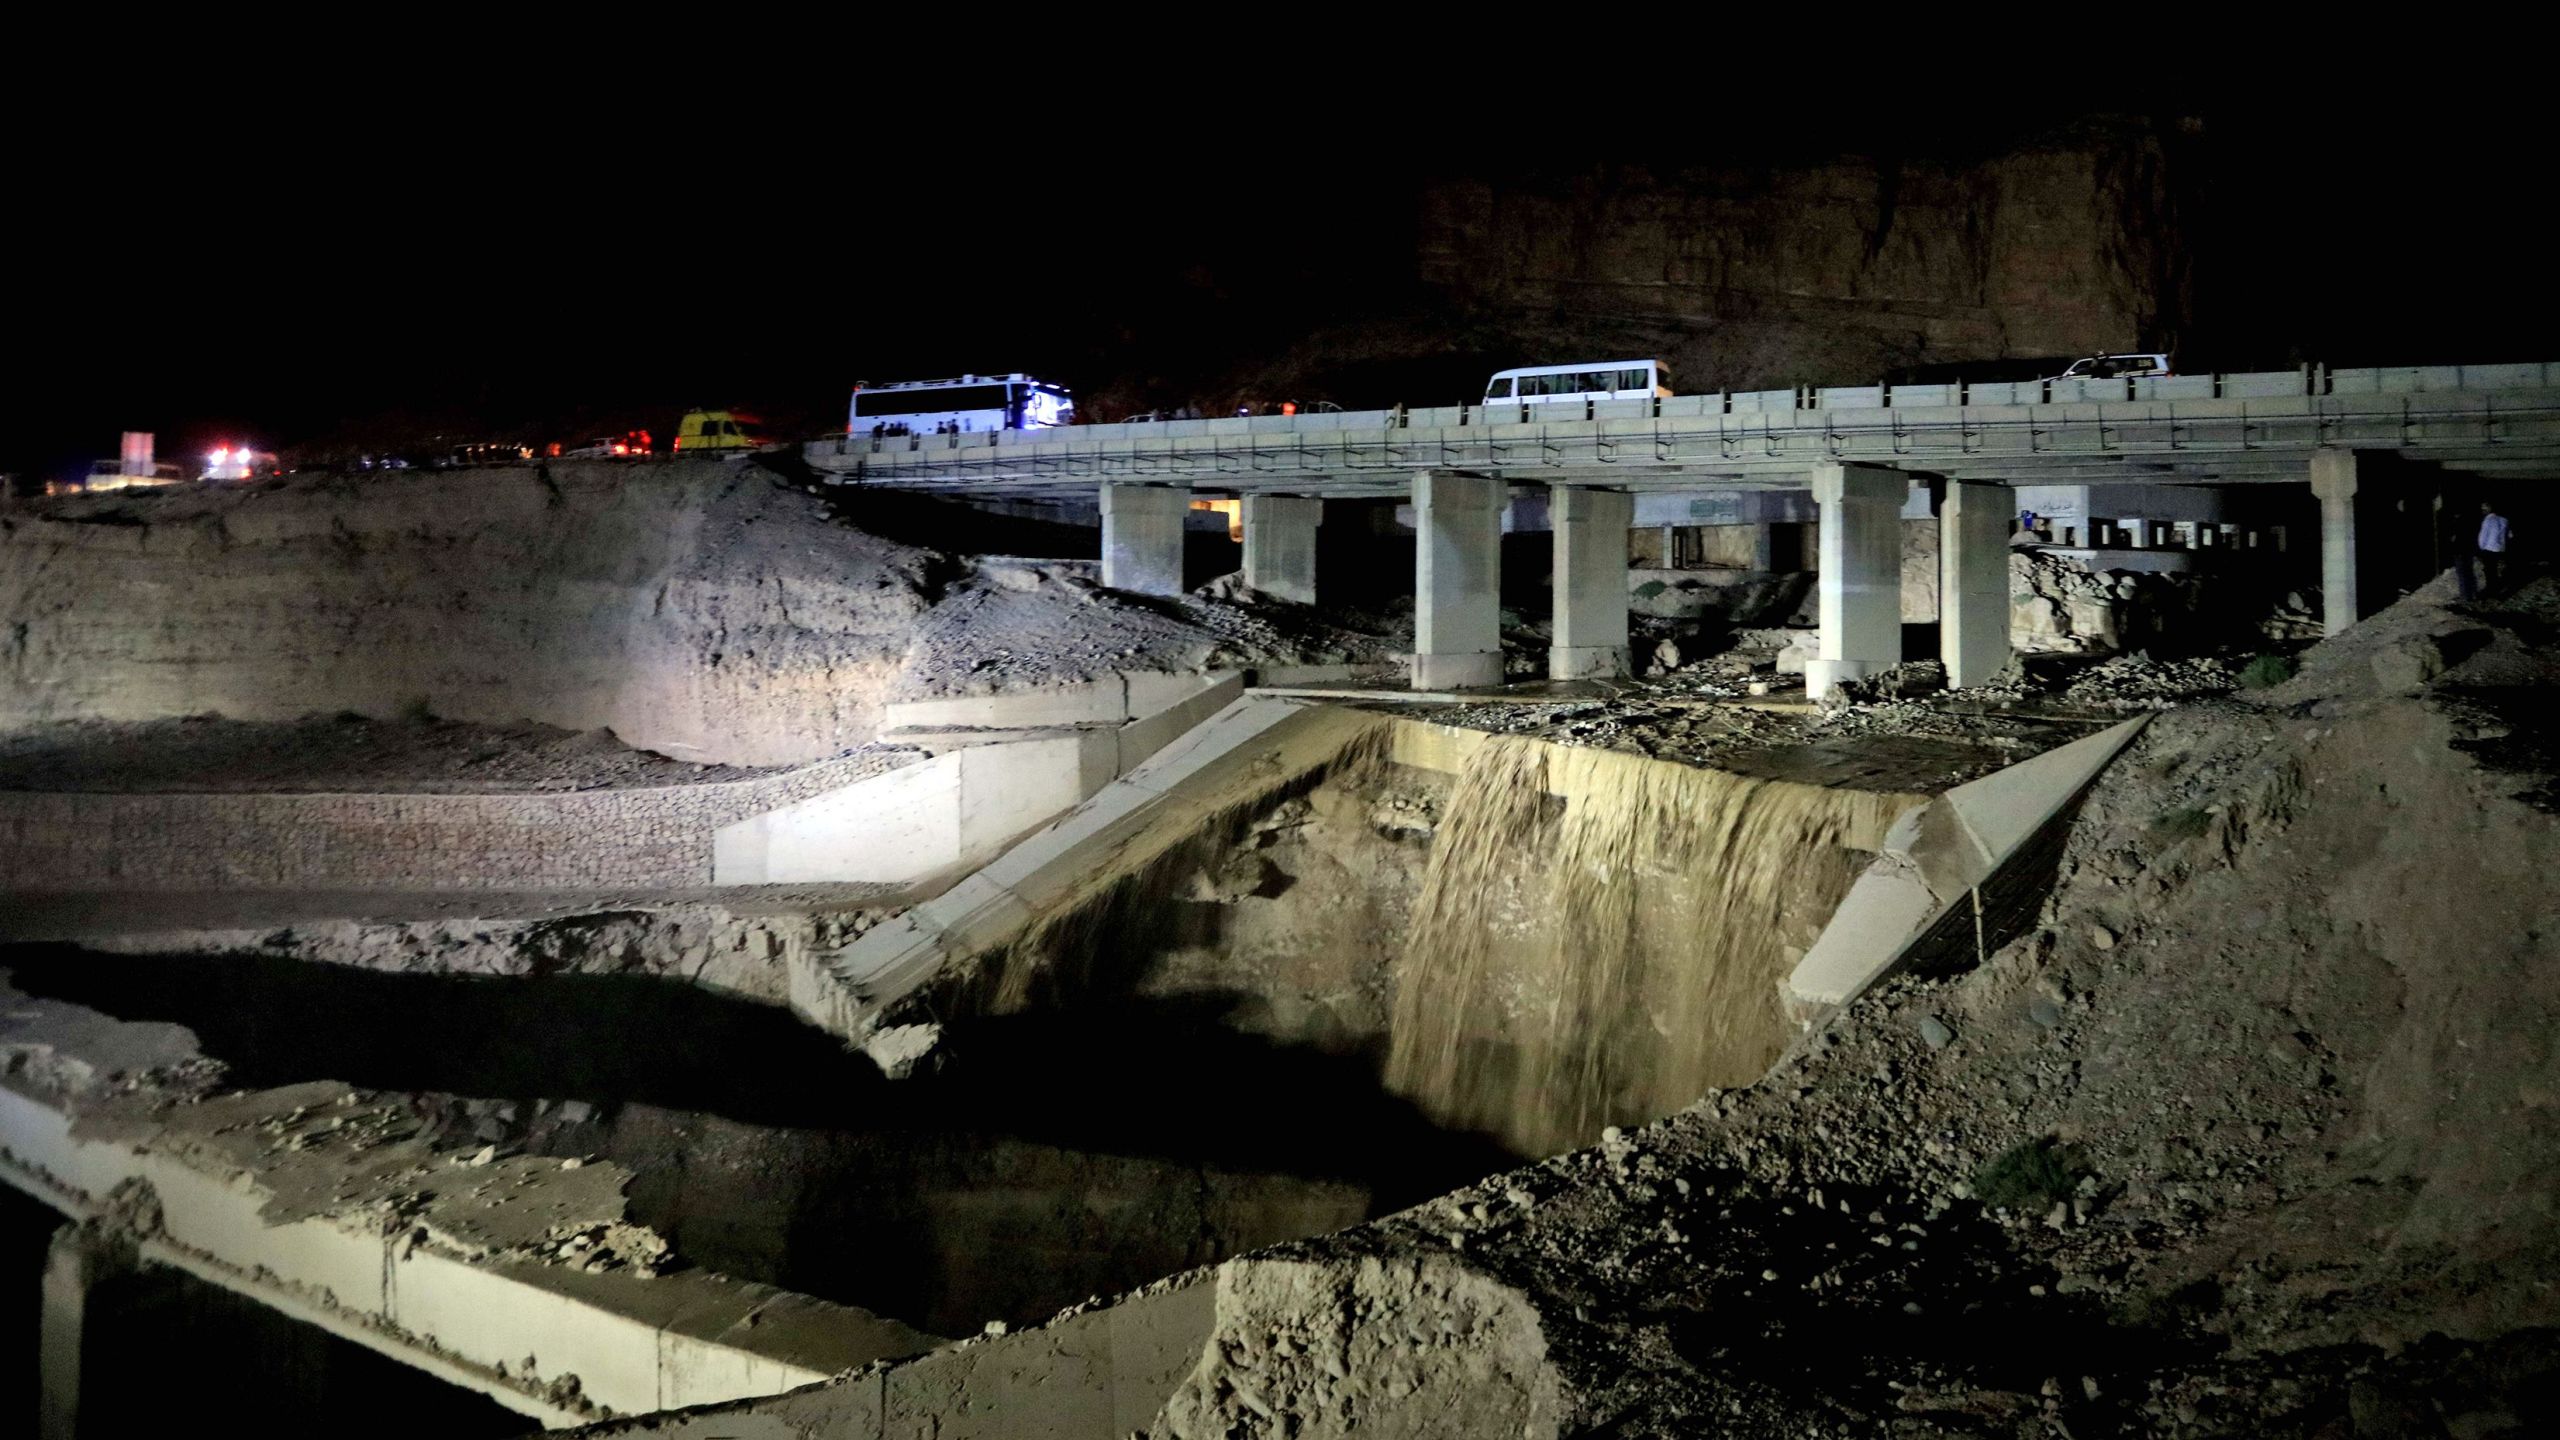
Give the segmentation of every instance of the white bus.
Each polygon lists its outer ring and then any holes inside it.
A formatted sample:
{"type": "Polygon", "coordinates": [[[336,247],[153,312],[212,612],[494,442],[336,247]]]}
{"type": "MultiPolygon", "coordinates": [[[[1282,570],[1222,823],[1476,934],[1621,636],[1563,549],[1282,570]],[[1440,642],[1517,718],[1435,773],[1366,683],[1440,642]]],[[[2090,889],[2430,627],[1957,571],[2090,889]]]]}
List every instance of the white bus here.
{"type": "Polygon", "coordinates": [[[1670,397],[1668,366],[1658,360],[1646,359],[1516,368],[1499,371],[1489,380],[1484,399],[1485,405],[1522,404],[1670,397]]]}
{"type": "Polygon", "coordinates": [[[846,433],[853,438],[875,435],[1034,429],[1071,424],[1075,406],[1065,388],[1018,373],[1000,376],[967,375],[956,378],[856,388],[852,394],[846,433]]]}

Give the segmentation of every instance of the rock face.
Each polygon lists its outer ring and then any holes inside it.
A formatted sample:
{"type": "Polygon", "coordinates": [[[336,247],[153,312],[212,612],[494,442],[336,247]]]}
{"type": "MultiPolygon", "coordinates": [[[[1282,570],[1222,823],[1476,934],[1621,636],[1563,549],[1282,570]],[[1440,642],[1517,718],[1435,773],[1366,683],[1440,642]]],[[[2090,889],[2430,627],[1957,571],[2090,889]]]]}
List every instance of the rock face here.
{"type": "Polygon", "coordinates": [[[593,463],[351,479],[295,477],[270,485],[79,498],[0,518],[0,727],[59,719],[141,720],[211,711],[249,720],[343,711],[611,729],[628,742],[693,760],[775,764],[819,757],[871,740],[924,600],[925,553],[827,523],[816,504],[752,470],[706,462],[621,466],[593,463]]]}
{"type": "Polygon", "coordinates": [[[2187,258],[2175,230],[2176,199],[2165,141],[2145,127],[2098,125],[1988,159],[1900,162],[1854,157],[1792,168],[1613,172],[1435,185],[1423,197],[1421,277],[1467,312],[1514,333],[1528,356],[1561,362],[1593,348],[1669,359],[1683,391],[1876,382],[1894,367],[2061,355],[2168,341],[2185,322],[2187,258]]]}

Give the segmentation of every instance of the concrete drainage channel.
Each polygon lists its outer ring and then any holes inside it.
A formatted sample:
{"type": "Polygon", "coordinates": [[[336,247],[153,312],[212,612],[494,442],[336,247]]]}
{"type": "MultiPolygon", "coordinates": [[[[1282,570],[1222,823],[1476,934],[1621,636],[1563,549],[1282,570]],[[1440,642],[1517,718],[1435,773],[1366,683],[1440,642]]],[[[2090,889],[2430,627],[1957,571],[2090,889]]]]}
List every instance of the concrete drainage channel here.
{"type": "MultiPolygon", "coordinates": [[[[1823,1015],[1899,964],[1960,964],[2034,888],[2039,839],[2135,727],[2117,726],[1953,790],[1840,792],[1248,694],[1121,775],[945,893],[835,951],[809,948],[790,967],[791,1008],[869,1053],[857,1058],[770,1010],[677,990],[655,1012],[593,979],[455,981],[192,959],[100,977],[85,956],[22,957],[22,988],[207,1029],[206,1049],[276,1096],[322,1072],[365,1090],[477,1096],[466,1134],[511,1165],[586,1159],[629,1174],[626,1223],[661,1236],[698,1269],[623,1286],[746,1286],[724,1325],[657,1316],[645,1387],[605,1355],[500,1376],[494,1354],[467,1371],[549,1424],[578,1417],[551,1387],[577,1373],[576,1401],[625,1413],[728,1400],[722,1409],[646,1422],[655,1434],[805,1433],[1126,1434],[1179,1407],[1220,1326],[1275,1299],[1389,1286],[1497,1338],[1535,1325],[1463,1273],[1345,1279],[1239,1254],[1355,1224],[1500,1168],[1675,1109],[1706,1086],[1746,1083],[1823,1015]],[[724,1395],[690,1378],[720,1367],[665,1360],[672,1345],[735,1344],[760,1306],[811,1305],[803,1335],[969,1334],[989,1320],[1020,1328],[1099,1294],[1128,1293],[1033,1329],[921,1355],[739,1351],[724,1395]],[[208,981],[229,1013],[271,1011],[277,1038],[404,1016],[412,1042],[318,1056],[219,1028],[208,981]],[[1549,1022],[1525,1028],[1495,994],[1526,995],[1549,1022]],[[621,1074],[596,1058],[619,1053],[665,1062],[621,1074]],[[1691,916],[1688,928],[1633,923],[1636,913],[1691,916]],[[1628,1018],[1669,1014],[1671,1035],[1628,1018]]],[[[73,1214],[103,1209],[127,1177],[77,1148],[80,1129],[12,1079],[11,1177],[73,1214]]],[[[350,1308],[334,1284],[274,1268],[257,1203],[192,1252],[350,1308]]],[[[1442,1373],[1522,1415],[1542,1403],[1464,1365],[1442,1373]]],[[[379,1307],[354,1329],[431,1338],[430,1355],[470,1356],[379,1307]]],[[[560,1315],[550,1322],[606,1336],[630,1322],[560,1315]]],[[[154,1172],[163,1212],[183,1186],[154,1172]]]]}

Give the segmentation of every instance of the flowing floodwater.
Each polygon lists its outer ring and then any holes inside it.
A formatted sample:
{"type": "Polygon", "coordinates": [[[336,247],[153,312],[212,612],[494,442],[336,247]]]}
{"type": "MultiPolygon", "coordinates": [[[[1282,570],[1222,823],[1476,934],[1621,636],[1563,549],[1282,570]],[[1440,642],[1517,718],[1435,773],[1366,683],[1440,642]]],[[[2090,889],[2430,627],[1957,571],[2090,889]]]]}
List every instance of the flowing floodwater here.
{"type": "Polygon", "coordinates": [[[1611,751],[1496,735],[1477,747],[1461,771],[1440,824],[1403,952],[1385,1083],[1443,1125],[1491,1134],[1521,1154],[1542,1155],[1590,1141],[1604,1125],[1642,1123],[1684,1107],[1708,1088],[1755,1081],[1782,1050],[1789,1032],[1777,985],[1827,922],[1889,823],[1922,797],[1754,779],[1611,751]]]}

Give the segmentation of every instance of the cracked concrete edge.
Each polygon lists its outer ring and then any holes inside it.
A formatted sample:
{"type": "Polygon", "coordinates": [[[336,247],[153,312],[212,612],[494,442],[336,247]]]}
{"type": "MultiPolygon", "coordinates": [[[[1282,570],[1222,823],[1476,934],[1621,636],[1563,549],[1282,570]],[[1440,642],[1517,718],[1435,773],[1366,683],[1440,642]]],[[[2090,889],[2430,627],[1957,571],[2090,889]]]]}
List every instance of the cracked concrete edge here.
{"type": "Polygon", "coordinates": [[[1915,944],[1973,889],[1993,877],[2039,829],[2082,793],[2148,722],[2148,715],[2126,721],[1945,792],[1902,817],[1886,836],[1882,851],[1860,876],[1814,944],[1783,983],[1788,1012],[1807,1024],[1858,996],[1901,965],[1915,944]]]}
{"type": "Polygon", "coordinates": [[[571,1190],[559,1206],[535,1207],[534,1226],[560,1213],[582,1226],[619,1223],[621,1178],[616,1167],[519,1158],[476,1167],[408,1138],[369,1144],[268,1145],[276,1124],[353,1137],[330,1122],[392,1106],[331,1082],[201,1096],[130,1083],[194,1048],[177,1027],[119,1023],[75,1006],[23,996],[1,984],[0,1050],[12,1062],[0,1084],[0,1178],[73,1220],[125,1226],[144,1260],[169,1265],[493,1399],[548,1426],[729,1398],[778,1393],[885,1356],[918,1353],[938,1340],[863,1311],[709,1273],[591,1273],[534,1259],[549,1233],[481,1232],[433,1182],[515,1182],[571,1190]]]}

